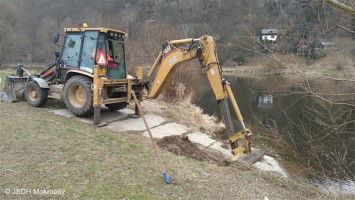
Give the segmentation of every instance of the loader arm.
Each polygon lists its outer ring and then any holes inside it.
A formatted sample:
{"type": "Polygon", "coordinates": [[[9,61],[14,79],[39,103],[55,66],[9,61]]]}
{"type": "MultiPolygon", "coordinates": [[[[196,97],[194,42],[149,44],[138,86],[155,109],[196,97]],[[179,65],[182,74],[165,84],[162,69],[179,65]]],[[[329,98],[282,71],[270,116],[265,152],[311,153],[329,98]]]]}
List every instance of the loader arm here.
{"type": "Polygon", "coordinates": [[[223,117],[227,130],[233,156],[231,161],[240,160],[253,163],[262,158],[264,154],[259,150],[258,155],[252,155],[252,150],[250,145],[252,136],[251,130],[246,129],[238,106],[231,89],[230,84],[228,81],[222,78],[221,69],[218,60],[216,46],[212,36],[205,35],[197,39],[188,39],[169,41],[164,44],[162,49],[154,63],[148,75],[150,78],[156,71],[156,74],[150,90],[148,96],[151,99],[157,98],[160,94],[165,85],[180,64],[195,58],[199,59],[203,69],[207,75],[208,79],[222,112],[223,117]],[[241,123],[243,130],[239,132],[235,133],[227,100],[229,97],[238,118],[241,123]],[[190,44],[190,46],[187,50],[179,47],[184,44],[190,44]]]}

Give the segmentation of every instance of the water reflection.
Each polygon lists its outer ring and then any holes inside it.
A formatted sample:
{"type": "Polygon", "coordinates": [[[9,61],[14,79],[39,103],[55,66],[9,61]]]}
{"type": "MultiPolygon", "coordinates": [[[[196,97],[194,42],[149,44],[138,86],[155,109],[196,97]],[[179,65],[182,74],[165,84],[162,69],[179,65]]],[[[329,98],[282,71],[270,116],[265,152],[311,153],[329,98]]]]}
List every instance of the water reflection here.
{"type": "Polygon", "coordinates": [[[266,95],[264,96],[259,96],[257,101],[257,108],[260,109],[272,109],[273,107],[273,96],[271,95],[266,95]]]}

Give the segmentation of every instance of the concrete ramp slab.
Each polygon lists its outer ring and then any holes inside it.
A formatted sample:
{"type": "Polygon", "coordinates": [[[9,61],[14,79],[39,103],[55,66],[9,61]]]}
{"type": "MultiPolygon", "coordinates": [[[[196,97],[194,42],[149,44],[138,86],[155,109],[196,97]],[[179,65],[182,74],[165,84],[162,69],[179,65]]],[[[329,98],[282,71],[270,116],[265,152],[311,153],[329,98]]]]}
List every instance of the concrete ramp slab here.
{"type": "MultiPolygon", "coordinates": [[[[146,130],[146,128],[142,118],[130,118],[129,115],[134,113],[134,111],[129,109],[124,109],[117,111],[110,111],[105,107],[101,107],[101,121],[109,124],[104,128],[111,130],[115,132],[136,131],[142,131],[146,130]]],[[[175,123],[170,123],[163,125],[159,126],[167,120],[160,116],[149,113],[149,114],[144,115],[151,130],[154,138],[162,138],[166,136],[178,135],[182,135],[188,131],[188,127],[175,123]]],[[[223,143],[220,142],[211,138],[206,134],[198,132],[195,132],[188,135],[190,141],[212,150],[218,152],[227,157],[232,157],[230,150],[223,147],[223,143]]],[[[282,175],[287,177],[286,173],[275,159],[266,155],[259,161],[252,165],[260,170],[267,171],[271,171],[276,172],[282,175]]],[[[87,117],[77,117],[72,114],[68,109],[59,109],[55,110],[49,111],[55,114],[71,118],[85,123],[92,124],[93,122],[93,116],[87,117]]],[[[144,136],[149,137],[147,130],[143,134],[144,136]]],[[[149,104],[145,106],[149,106],[149,104]]],[[[159,110],[161,110],[159,106],[159,110]]]]}
{"type": "Polygon", "coordinates": [[[48,111],[49,112],[51,112],[55,114],[67,117],[75,117],[68,109],[64,108],[62,109],[60,109],[48,111]]]}
{"type": "Polygon", "coordinates": [[[225,156],[229,157],[233,156],[232,155],[230,150],[223,147],[223,143],[220,142],[211,138],[206,134],[198,132],[193,132],[195,133],[188,134],[189,140],[192,142],[214,150],[220,153],[225,156]]]}
{"type": "Polygon", "coordinates": [[[274,158],[266,155],[264,155],[264,157],[259,161],[252,165],[258,169],[265,171],[271,171],[276,172],[286,177],[287,177],[287,175],[286,173],[279,164],[274,158]]]}
{"type": "MultiPolygon", "coordinates": [[[[194,143],[196,143],[210,149],[218,152],[227,157],[232,157],[231,150],[222,147],[223,143],[220,142],[211,138],[206,134],[198,132],[193,132],[195,133],[188,134],[189,140],[194,143]]],[[[286,173],[278,163],[277,160],[272,157],[265,155],[262,159],[257,162],[253,164],[254,167],[263,171],[270,171],[278,173],[286,177],[288,177],[286,173]]]]}
{"type": "Polygon", "coordinates": [[[232,156],[231,151],[232,150],[227,149],[221,146],[223,146],[223,143],[222,143],[218,141],[214,143],[208,148],[210,148],[217,151],[221,153],[225,156],[230,157],[232,156]]]}
{"type": "Polygon", "coordinates": [[[189,139],[191,142],[199,144],[203,146],[209,146],[216,142],[216,140],[212,139],[207,135],[199,132],[195,132],[187,135],[189,139]]]}
{"type": "MultiPolygon", "coordinates": [[[[111,123],[107,126],[105,128],[116,132],[133,131],[141,131],[146,130],[146,128],[142,118],[128,118],[120,121],[113,122],[111,123]]],[[[152,114],[148,114],[144,115],[148,124],[150,128],[153,127],[157,126],[164,122],[165,122],[165,118],[152,114]]]]}
{"type": "MultiPolygon", "coordinates": [[[[105,107],[102,107],[101,110],[101,121],[104,122],[108,123],[126,118],[129,114],[134,114],[134,111],[130,109],[124,109],[116,111],[111,111],[105,107]]],[[[74,118],[74,119],[85,123],[92,124],[93,122],[93,116],[85,117],[78,117],[71,113],[68,109],[64,108],[65,109],[59,109],[50,111],[48,112],[53,112],[54,114],[61,115],[67,117],[74,118]]]]}
{"type": "Polygon", "coordinates": [[[167,106],[162,105],[152,101],[146,100],[147,101],[142,101],[140,104],[144,111],[149,112],[151,112],[160,114],[164,112],[164,111],[168,109],[167,106]]]}
{"type": "MultiPolygon", "coordinates": [[[[169,123],[164,125],[151,129],[152,134],[154,138],[162,138],[166,136],[178,135],[182,135],[183,133],[187,132],[188,128],[185,126],[179,124],[173,123],[169,123]]],[[[149,135],[148,131],[144,131],[143,136],[149,137],[149,135]]]]}

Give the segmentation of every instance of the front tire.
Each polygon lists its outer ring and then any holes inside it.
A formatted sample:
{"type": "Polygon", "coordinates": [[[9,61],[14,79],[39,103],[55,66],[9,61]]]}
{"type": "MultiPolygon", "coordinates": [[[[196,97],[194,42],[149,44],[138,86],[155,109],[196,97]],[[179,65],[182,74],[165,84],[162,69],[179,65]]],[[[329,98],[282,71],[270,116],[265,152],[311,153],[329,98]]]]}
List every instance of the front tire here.
{"type": "Polygon", "coordinates": [[[66,106],[71,112],[77,116],[88,116],[92,114],[93,114],[93,92],[91,88],[92,82],[93,81],[89,78],[84,76],[78,75],[71,77],[66,83],[64,87],[64,101],[66,105],[66,106]]]}
{"type": "Polygon", "coordinates": [[[31,81],[30,83],[26,85],[25,90],[25,98],[29,105],[33,106],[34,107],[40,107],[47,103],[48,97],[48,89],[40,88],[40,87],[35,81],[31,81]]]}

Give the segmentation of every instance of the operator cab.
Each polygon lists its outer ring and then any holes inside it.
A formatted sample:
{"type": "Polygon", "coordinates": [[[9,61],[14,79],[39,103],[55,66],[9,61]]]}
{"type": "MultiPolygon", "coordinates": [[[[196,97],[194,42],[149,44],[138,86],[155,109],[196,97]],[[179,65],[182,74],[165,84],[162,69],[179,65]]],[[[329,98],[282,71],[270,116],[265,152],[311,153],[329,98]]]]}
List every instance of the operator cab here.
{"type": "Polygon", "coordinates": [[[69,70],[78,70],[92,74],[93,72],[94,65],[100,65],[105,66],[105,76],[109,79],[126,79],[127,75],[125,53],[124,40],[127,35],[125,32],[109,29],[99,28],[65,28],[64,31],[66,33],[62,50],[59,60],[59,72],[58,77],[60,82],[64,82],[66,78],[66,75],[69,70]]]}

